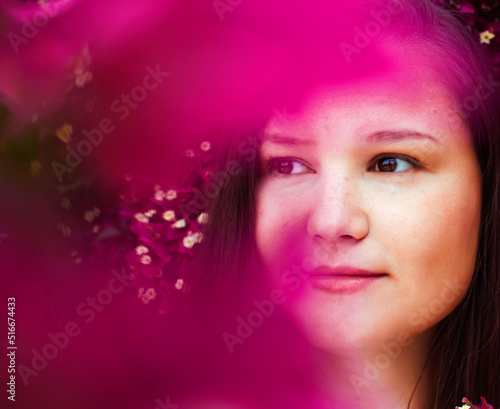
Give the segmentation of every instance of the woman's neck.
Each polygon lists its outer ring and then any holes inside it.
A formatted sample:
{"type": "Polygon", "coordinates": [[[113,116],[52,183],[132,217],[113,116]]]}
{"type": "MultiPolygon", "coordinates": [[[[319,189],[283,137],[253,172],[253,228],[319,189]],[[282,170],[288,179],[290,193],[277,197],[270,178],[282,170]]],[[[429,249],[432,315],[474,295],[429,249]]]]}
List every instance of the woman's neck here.
{"type": "Polygon", "coordinates": [[[393,342],[382,343],[381,348],[349,350],[337,350],[329,352],[317,349],[312,350],[313,374],[313,379],[321,399],[328,408],[370,409],[383,407],[393,409],[407,409],[411,398],[411,409],[424,409],[428,397],[427,392],[427,375],[423,372],[430,339],[429,334],[422,334],[403,345],[393,342]]]}

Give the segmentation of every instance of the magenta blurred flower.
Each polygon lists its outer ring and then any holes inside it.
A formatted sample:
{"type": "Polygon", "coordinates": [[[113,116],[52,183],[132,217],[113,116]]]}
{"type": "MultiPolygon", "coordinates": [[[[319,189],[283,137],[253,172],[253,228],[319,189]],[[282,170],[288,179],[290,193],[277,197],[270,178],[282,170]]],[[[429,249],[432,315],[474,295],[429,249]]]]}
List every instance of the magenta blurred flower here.
{"type": "Polygon", "coordinates": [[[461,402],[465,404],[461,407],[456,406],[456,409],[467,409],[471,408],[482,409],[494,409],[493,406],[487,403],[484,397],[481,397],[481,404],[479,405],[475,405],[471,403],[468,399],[464,397],[461,402]]]}

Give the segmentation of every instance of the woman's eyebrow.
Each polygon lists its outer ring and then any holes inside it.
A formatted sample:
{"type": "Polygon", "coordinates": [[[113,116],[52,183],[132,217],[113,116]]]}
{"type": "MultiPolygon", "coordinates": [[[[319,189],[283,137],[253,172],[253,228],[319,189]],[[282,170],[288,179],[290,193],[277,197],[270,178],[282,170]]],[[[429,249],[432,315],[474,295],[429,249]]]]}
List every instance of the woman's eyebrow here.
{"type": "Polygon", "coordinates": [[[406,130],[383,130],[385,131],[380,131],[369,134],[365,139],[369,142],[395,142],[407,139],[429,140],[437,144],[442,144],[439,140],[433,136],[428,134],[416,131],[406,130]]]}
{"type": "MultiPolygon", "coordinates": [[[[392,142],[396,142],[409,139],[428,140],[440,145],[441,143],[438,139],[431,135],[417,131],[405,130],[384,130],[372,133],[363,138],[369,143],[392,142]]],[[[288,146],[312,146],[316,145],[315,140],[276,133],[267,133],[263,135],[262,143],[266,142],[276,144],[288,146]]]]}
{"type": "Polygon", "coordinates": [[[283,135],[275,133],[267,133],[263,135],[262,143],[268,142],[270,143],[283,145],[290,146],[308,146],[315,145],[315,142],[313,140],[305,138],[291,136],[287,135],[283,135]]]}

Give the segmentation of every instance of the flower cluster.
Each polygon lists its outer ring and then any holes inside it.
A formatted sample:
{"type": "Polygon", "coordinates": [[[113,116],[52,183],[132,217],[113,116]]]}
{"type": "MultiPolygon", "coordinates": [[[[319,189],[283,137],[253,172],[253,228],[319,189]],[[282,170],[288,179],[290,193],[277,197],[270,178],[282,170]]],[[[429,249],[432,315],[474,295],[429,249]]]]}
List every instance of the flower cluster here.
{"type": "MultiPolygon", "coordinates": [[[[203,142],[198,152],[190,151],[186,156],[191,163],[185,173],[197,177],[182,187],[153,185],[142,182],[135,182],[132,177],[126,177],[127,185],[125,191],[120,194],[119,224],[126,225],[128,232],[133,238],[133,245],[125,255],[126,263],[138,278],[133,282],[137,287],[137,297],[146,305],[159,298],[163,300],[159,311],[166,312],[170,297],[177,293],[189,291],[189,281],[185,278],[190,262],[195,254],[197,246],[203,239],[203,226],[208,222],[208,214],[205,209],[193,205],[193,200],[196,193],[201,191],[204,184],[209,181],[211,172],[210,147],[209,142],[203,142]]],[[[116,229],[116,225],[102,226],[102,234],[106,236],[108,229],[116,229]]]]}
{"type": "Polygon", "coordinates": [[[459,12],[467,27],[477,39],[478,42],[484,47],[490,58],[491,63],[498,71],[500,67],[500,2],[496,0],[442,0],[434,0],[435,2],[446,5],[452,9],[459,12]]]}
{"type": "Polygon", "coordinates": [[[102,211],[93,205],[83,212],[82,216],[92,227],[93,239],[96,255],[102,260],[111,255],[118,247],[122,249],[119,258],[123,264],[135,277],[129,285],[133,289],[138,301],[150,309],[163,313],[169,312],[176,300],[190,289],[188,276],[199,244],[203,239],[203,229],[208,220],[207,209],[194,202],[196,195],[200,195],[205,185],[211,181],[214,157],[210,143],[204,140],[198,149],[186,152],[183,171],[183,180],[166,186],[136,179],[130,175],[126,175],[123,187],[117,191],[118,203],[106,210],[107,217],[100,217],[102,211]]]}
{"type": "Polygon", "coordinates": [[[82,179],[58,185],[56,200],[61,211],[60,220],[56,226],[62,238],[67,242],[69,261],[91,275],[92,270],[126,269],[135,277],[127,286],[133,290],[132,297],[148,310],[167,314],[183,294],[189,291],[189,276],[198,247],[203,240],[203,229],[209,218],[207,209],[197,201],[212,177],[214,156],[210,144],[205,141],[197,149],[186,155],[183,170],[183,180],[163,186],[127,175],[122,182],[112,186],[99,184],[95,179],[91,185],[82,179]],[[104,196],[111,196],[111,200],[104,200],[104,196]]]}
{"type": "Polygon", "coordinates": [[[473,408],[478,409],[494,409],[492,405],[488,404],[484,398],[485,397],[481,397],[481,404],[479,405],[473,405],[468,399],[464,397],[461,402],[465,404],[459,408],[458,406],[454,409],[469,409],[473,408]]]}

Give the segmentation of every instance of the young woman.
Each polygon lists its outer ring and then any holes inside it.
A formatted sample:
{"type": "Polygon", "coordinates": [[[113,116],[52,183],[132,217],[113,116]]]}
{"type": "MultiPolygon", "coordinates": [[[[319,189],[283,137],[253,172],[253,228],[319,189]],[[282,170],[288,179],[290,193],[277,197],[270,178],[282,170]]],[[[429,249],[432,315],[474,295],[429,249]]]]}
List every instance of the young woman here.
{"type": "Polygon", "coordinates": [[[330,28],[323,16],[333,10],[322,2],[312,6],[319,23],[312,34],[302,29],[312,22],[306,18],[287,21],[290,26],[301,20],[300,35],[288,40],[299,49],[305,44],[315,51],[300,54],[306,61],[299,71],[304,77],[285,76],[282,88],[275,85],[272,93],[287,109],[272,109],[262,130],[251,135],[242,131],[235,137],[225,159],[227,172],[213,201],[205,241],[207,267],[198,279],[199,289],[210,295],[230,294],[249,286],[249,282],[267,279],[275,308],[283,308],[313,346],[311,357],[322,401],[329,407],[454,408],[464,396],[475,402],[483,396],[496,408],[500,403],[500,278],[499,203],[500,167],[499,86],[477,42],[450,11],[430,1],[403,0],[385,1],[355,1],[347,6],[335,2],[338,21],[346,13],[357,16],[357,25],[350,23],[340,30],[342,38],[327,35],[330,28]],[[335,57],[328,51],[336,47],[335,57]]]}

